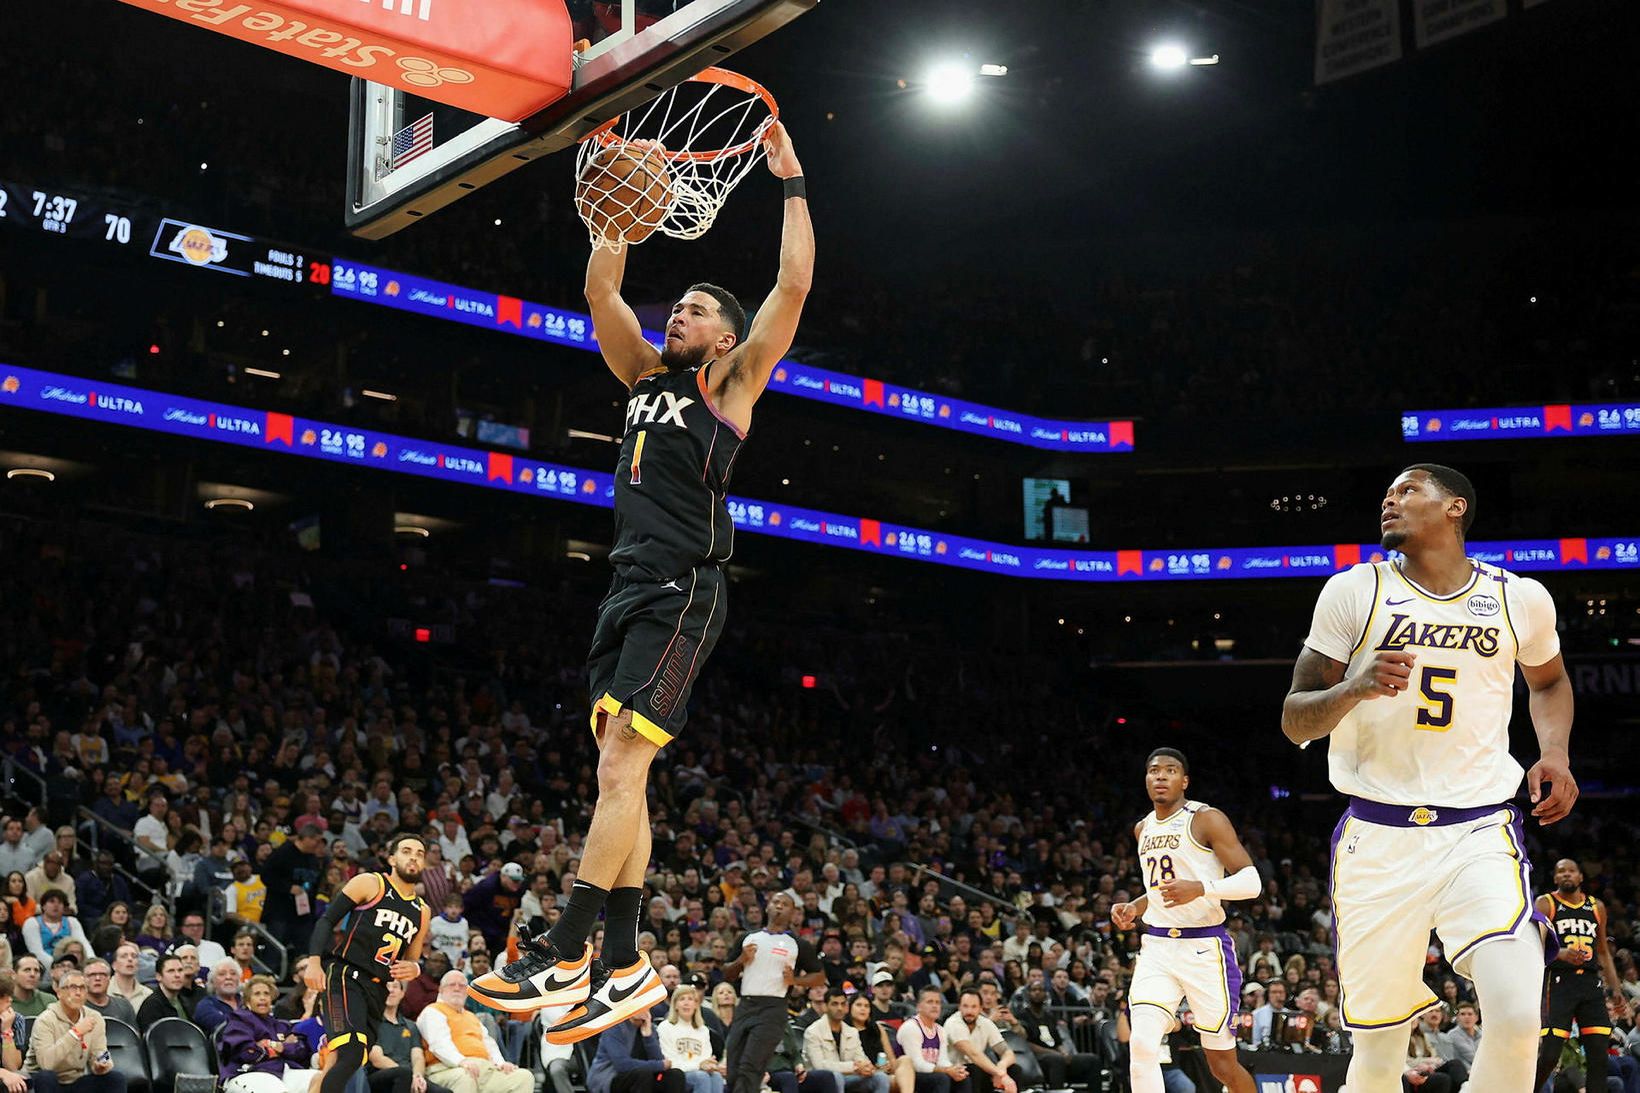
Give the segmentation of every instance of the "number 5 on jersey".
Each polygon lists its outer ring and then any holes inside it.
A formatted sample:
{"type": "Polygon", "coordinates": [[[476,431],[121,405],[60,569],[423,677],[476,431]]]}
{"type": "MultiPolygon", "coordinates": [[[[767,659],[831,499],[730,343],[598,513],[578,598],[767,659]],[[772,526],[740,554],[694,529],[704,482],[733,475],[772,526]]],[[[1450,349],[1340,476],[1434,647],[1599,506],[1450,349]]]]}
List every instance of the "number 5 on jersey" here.
{"type": "Polygon", "coordinates": [[[1431,665],[1423,667],[1420,677],[1419,688],[1422,698],[1416,717],[1416,726],[1419,731],[1445,732],[1451,727],[1454,701],[1451,691],[1441,686],[1454,683],[1458,677],[1458,669],[1431,665]]]}

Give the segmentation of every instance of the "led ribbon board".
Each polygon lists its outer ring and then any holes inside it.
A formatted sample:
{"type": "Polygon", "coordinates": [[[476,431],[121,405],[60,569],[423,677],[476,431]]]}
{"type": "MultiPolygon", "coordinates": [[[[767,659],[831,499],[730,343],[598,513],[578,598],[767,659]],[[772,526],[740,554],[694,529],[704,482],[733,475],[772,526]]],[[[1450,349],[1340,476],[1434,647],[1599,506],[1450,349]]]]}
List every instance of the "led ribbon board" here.
{"type": "Polygon", "coordinates": [[[1451,410],[1407,410],[1401,416],[1402,439],[1407,442],[1456,441],[1585,436],[1640,436],[1640,402],[1591,404],[1558,404],[1524,407],[1451,410]]]}
{"type": "MultiPolygon", "coordinates": [[[[0,227],[91,241],[148,253],[149,257],[242,277],[329,288],[332,295],[589,351],[597,350],[589,315],[342,259],[295,246],[157,212],[136,203],[86,191],[41,188],[0,180],[0,227]]],[[[769,387],[792,396],[1048,450],[1088,453],[1132,452],[1135,444],[1132,420],[1066,421],[1036,417],[853,375],[783,360],[771,376],[769,387]]],[[[655,330],[644,335],[658,347],[664,338],[655,330]]]]}
{"type": "MultiPolygon", "coordinates": [[[[460,483],[470,486],[607,507],[613,506],[614,486],[612,474],[528,459],[518,455],[440,443],[18,367],[0,366],[0,407],[25,409],[460,483]]],[[[1041,549],[954,536],[895,523],[733,496],[726,501],[735,526],[753,533],[981,571],[1054,580],[1104,582],[1324,576],[1359,562],[1381,560],[1386,554],[1374,544],[1110,551],[1041,549]]],[[[1588,569],[1640,569],[1640,537],[1471,542],[1473,557],[1520,571],[1588,569]]]]}

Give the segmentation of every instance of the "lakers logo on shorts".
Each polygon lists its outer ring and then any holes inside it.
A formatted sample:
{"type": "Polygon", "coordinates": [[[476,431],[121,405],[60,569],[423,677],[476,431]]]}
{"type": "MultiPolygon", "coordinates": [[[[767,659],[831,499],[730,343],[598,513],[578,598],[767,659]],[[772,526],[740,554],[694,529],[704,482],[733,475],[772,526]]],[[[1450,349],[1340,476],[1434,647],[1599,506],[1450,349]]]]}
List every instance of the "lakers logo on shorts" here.
{"type": "Polygon", "coordinates": [[[1180,929],[1175,927],[1168,930],[1168,936],[1171,938],[1179,938],[1182,934],[1180,929]]]}
{"type": "Polygon", "coordinates": [[[1438,818],[1438,811],[1425,807],[1414,808],[1408,818],[1411,823],[1421,827],[1434,823],[1438,818]]]}

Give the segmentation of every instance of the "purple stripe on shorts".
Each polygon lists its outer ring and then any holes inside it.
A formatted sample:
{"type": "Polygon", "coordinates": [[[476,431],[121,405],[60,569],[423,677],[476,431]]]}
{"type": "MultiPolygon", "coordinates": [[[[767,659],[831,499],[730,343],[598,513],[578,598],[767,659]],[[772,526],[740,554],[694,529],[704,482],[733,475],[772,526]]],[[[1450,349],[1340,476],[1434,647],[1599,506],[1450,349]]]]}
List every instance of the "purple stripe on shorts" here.
{"type": "Polygon", "coordinates": [[[1225,1032],[1233,1028],[1236,1017],[1239,1011],[1243,976],[1231,939],[1227,934],[1219,939],[1225,965],[1225,976],[1227,992],[1227,1007],[1225,1025],[1218,1031],[1225,1032]]]}

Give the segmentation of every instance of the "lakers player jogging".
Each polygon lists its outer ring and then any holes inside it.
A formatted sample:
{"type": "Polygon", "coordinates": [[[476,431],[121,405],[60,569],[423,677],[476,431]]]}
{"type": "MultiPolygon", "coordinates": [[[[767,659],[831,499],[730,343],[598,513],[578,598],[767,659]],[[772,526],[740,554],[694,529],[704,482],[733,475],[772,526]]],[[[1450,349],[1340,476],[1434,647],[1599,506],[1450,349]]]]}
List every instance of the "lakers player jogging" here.
{"type": "Polygon", "coordinates": [[[1547,919],[1559,944],[1558,954],[1547,970],[1543,1008],[1544,1016],[1535,1089],[1541,1089],[1559,1061],[1564,1043],[1574,1032],[1579,1036],[1586,1059],[1585,1088],[1592,1090],[1606,1089],[1608,1044],[1613,1029],[1606,1002],[1609,998],[1620,1017],[1628,1012],[1608,943],[1606,910],[1601,901],[1582,892],[1583,875],[1577,862],[1564,858],[1556,863],[1554,872],[1555,890],[1536,899],[1537,911],[1547,919]]]}
{"type": "Polygon", "coordinates": [[[322,992],[327,1047],[333,1054],[333,1063],[324,1073],[319,1093],[342,1093],[367,1056],[384,1014],[387,979],[408,980],[421,974],[419,963],[431,916],[428,906],[414,891],[425,864],[425,843],[419,835],[397,834],[387,848],[388,872],[357,873],[339,892],[314,928],[309,951],[317,958],[308,962],[305,985],[322,992]]]}
{"type": "Polygon", "coordinates": [[[726,607],[722,563],[731,556],[733,528],[724,500],[729,476],[771,372],[793,340],[812,277],[814,242],[800,166],[784,127],[777,123],[766,138],[769,169],[784,182],[784,223],[777,282],[747,330],[745,315],[730,292],[709,284],[694,284],[673,306],[660,352],[646,341],[638,319],[619,294],[627,250],[595,249],[587,267],[586,291],[601,352],[612,372],[628,389],[625,429],[615,479],[614,579],[599,612],[588,662],[594,732],[599,748],[598,797],[578,875],[566,908],[549,933],[521,943],[521,958],[473,982],[469,993],[483,1004],[511,1012],[527,1012],[551,1005],[575,1005],[546,1035],[556,1045],[588,1038],[665,999],[665,988],[637,948],[637,929],[652,841],[645,790],[652,758],[682,729],[691,688],[723,629],[726,607]],[[586,940],[601,909],[605,914],[604,950],[593,962],[586,940]]]}
{"type": "Polygon", "coordinates": [[[1559,653],[1553,602],[1540,583],[1466,557],[1464,541],[1475,515],[1475,491],[1467,477],[1450,467],[1418,463],[1392,481],[1381,503],[1381,545],[1403,555],[1333,575],[1320,595],[1283,709],[1282,731],[1300,746],[1329,735],[1329,779],[1351,802],[1333,835],[1331,880],[1343,1023],[1355,1033],[1348,1083],[1351,1093],[1392,1093],[1401,1089],[1409,1019],[1437,1001],[1422,979],[1430,930],[1436,930],[1451,966],[1474,983],[1486,1030],[1471,1071],[1470,1089],[1507,1093],[1530,1089],[1534,1071],[1545,942],[1531,904],[1520,809],[1509,803],[1521,786],[1522,769],[1508,751],[1515,665],[1525,677],[1540,756],[1526,777],[1534,818],[1546,825],[1567,816],[1577,795],[1567,753],[1573,711],[1572,692],[1559,653]]]}
{"type": "Polygon", "coordinates": [[[1112,922],[1120,930],[1128,930],[1142,916],[1146,929],[1129,992],[1131,1016],[1130,1075],[1132,1093],[1164,1093],[1161,1051],[1182,998],[1188,999],[1212,1075],[1233,1093],[1255,1093],[1253,1078],[1237,1061],[1233,1020],[1240,997],[1241,973],[1225,923],[1222,901],[1255,899],[1262,891],[1258,874],[1228,818],[1221,811],[1184,797],[1189,784],[1188,764],[1181,751],[1160,747],[1147,758],[1146,785],[1155,810],[1134,826],[1137,852],[1146,892],[1139,900],[1112,906],[1112,922]]]}

